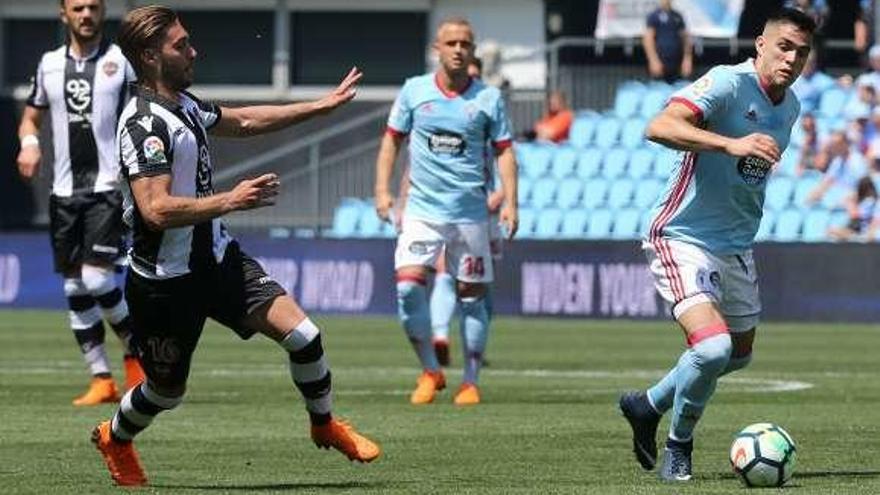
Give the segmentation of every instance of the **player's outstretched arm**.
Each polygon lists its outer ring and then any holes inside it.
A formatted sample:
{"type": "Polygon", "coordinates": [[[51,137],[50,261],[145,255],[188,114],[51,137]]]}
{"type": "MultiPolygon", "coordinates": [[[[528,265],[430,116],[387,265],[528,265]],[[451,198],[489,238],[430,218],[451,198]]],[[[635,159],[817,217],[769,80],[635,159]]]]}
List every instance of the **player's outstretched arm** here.
{"type": "Polygon", "coordinates": [[[355,97],[358,83],[364,75],[358,68],[353,67],[337,87],[323,98],[315,101],[282,105],[263,105],[234,108],[222,107],[220,122],[210,130],[212,134],[231,137],[245,137],[267,133],[282,129],[316,116],[326,114],[347,103],[355,97]]]}
{"type": "Polygon", "coordinates": [[[279,191],[280,182],[275,174],[265,174],[257,178],[241,180],[231,191],[200,198],[174,196],[170,195],[172,175],[167,174],[134,178],[131,182],[131,191],[140,212],[150,229],[159,231],[204,222],[233,211],[253,209],[272,205],[279,191]]]}
{"type": "Polygon", "coordinates": [[[42,120],[42,110],[38,108],[30,106],[25,106],[18,131],[18,135],[21,142],[21,149],[17,158],[17,165],[20,176],[25,180],[30,180],[35,177],[39,169],[41,158],[41,152],[38,139],[37,138],[42,120]]]}
{"type": "Polygon", "coordinates": [[[386,132],[383,136],[380,146],[379,152],[376,163],[375,196],[374,201],[377,214],[380,218],[386,221],[389,220],[390,212],[394,204],[394,198],[390,191],[390,184],[395,162],[400,150],[403,137],[394,133],[386,132]]]}
{"type": "Polygon", "coordinates": [[[650,140],[678,150],[723,152],[738,157],[755,156],[774,164],[780,160],[780,151],[777,143],[772,137],[765,134],[755,133],[739,138],[731,138],[700,128],[699,123],[700,116],[692,109],[686,105],[673,100],[662,112],[649,123],[646,130],[646,137],[650,140]]]}
{"type": "Polygon", "coordinates": [[[508,240],[512,239],[518,230],[517,182],[518,178],[517,165],[513,148],[508,146],[501,151],[497,158],[499,173],[501,180],[504,197],[504,201],[499,216],[499,220],[505,227],[508,240]]]}

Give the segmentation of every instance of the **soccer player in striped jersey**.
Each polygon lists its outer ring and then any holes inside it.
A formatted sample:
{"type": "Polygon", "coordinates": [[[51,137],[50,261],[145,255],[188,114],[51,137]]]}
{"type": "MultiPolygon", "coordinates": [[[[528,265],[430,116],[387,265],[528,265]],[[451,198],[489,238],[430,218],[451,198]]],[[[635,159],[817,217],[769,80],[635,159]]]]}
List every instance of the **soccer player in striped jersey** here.
{"type": "Polygon", "coordinates": [[[485,296],[488,284],[494,279],[489,238],[489,215],[487,207],[486,154],[490,148],[497,157],[505,200],[499,217],[512,238],[517,229],[516,166],[508,117],[500,91],[468,76],[467,67],[474,54],[474,37],[470,24],[464,18],[449,18],[440,23],[433,46],[439,57],[440,67],[436,72],[407,79],[389,114],[387,131],[382,140],[376,166],[375,203],[378,215],[386,220],[395,201],[389,189],[395,159],[408,135],[410,158],[409,192],[395,254],[399,317],[423,369],[409,401],[413,404],[432,403],[437,392],[447,385],[432,345],[430,312],[426,290],[427,273],[444,252],[448,271],[456,280],[458,300],[463,322],[465,357],[463,381],[453,400],[456,405],[475,405],[482,399],[477,385],[482,357],[488,339],[489,315],[485,296]]]}
{"type": "Polygon", "coordinates": [[[119,45],[135,68],[139,81],[132,99],[123,110],[118,127],[118,153],[126,181],[125,208],[134,232],[125,295],[131,309],[134,338],[148,379],[124,395],[112,418],[94,428],[92,437],[117,485],[140,486],[148,483],[132,441],[160,413],[178,406],[183,401],[191,360],[206,319],[210,317],[246,339],[259,332],[276,342],[287,354],[293,382],[303,396],[311,424],[311,438],[318,447],[337,449],[350,459],[367,463],[380,456],[380,447],[331,414],[331,377],[318,328],[296,303],[231,236],[219,217],[229,212],[271,206],[280,186],[275,173],[241,181],[230,191],[215,193],[212,182],[213,172],[206,133],[232,137],[244,137],[270,132],[331,111],[353,99],[362,73],[353,68],[337,88],[319,101],[295,104],[230,108],[204,103],[184,90],[191,85],[196,54],[188,34],[172,9],[154,5],[131,10],[120,27],[119,45]]]}
{"type": "Polygon", "coordinates": [[[660,416],[671,409],[671,423],[659,476],[671,482],[691,480],[693,433],[720,376],[744,368],[751,360],[753,343],[761,309],[752,245],[761,220],[766,183],[787,144],[801,105],[789,87],[798,77],[810,52],[814,21],[798,10],[784,9],[769,17],[756,43],[757,57],[737,65],[716,67],[689,86],[674,94],[664,110],[648,125],[646,134],[649,139],[678,151],[678,161],[666,189],[658,201],[643,243],[659,294],[672,305],[672,314],[684,331],[687,347],[674,368],[648,391],[623,394],[618,404],[632,428],[634,453],[644,469],[653,469],[657,458],[655,435],[660,416]]]}
{"type": "Polygon", "coordinates": [[[67,28],[68,42],[41,57],[19,128],[21,148],[17,161],[20,176],[28,181],[38,174],[41,157],[38,133],[46,111],[51,114],[54,151],[54,179],[49,204],[50,228],[55,268],[64,278],[63,287],[69,308],[70,326],[93,377],[87,392],[73,400],[74,405],[85,406],[118,401],[118,394],[104,345],[105,331],[101,313],[122,342],[124,350],[125,386],[126,391],[143,380],[143,372],[131,347],[128,308],[115,279],[114,261],[121,256],[124,231],[121,216],[121,194],[118,188],[119,167],[115,154],[115,130],[119,113],[128,98],[127,87],[134,79],[134,72],[118,47],[102,35],[105,3],[101,0],[60,0],[60,17],[67,28]]]}

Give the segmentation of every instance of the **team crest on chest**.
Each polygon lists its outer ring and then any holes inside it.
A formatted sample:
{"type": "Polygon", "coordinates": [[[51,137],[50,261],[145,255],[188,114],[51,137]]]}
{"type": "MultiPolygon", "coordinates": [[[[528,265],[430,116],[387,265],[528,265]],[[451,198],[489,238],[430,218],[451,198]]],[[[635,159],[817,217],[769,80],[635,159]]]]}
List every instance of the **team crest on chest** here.
{"type": "Polygon", "coordinates": [[[117,63],[108,60],[102,65],[102,69],[104,73],[107,77],[111,77],[116,74],[119,69],[119,67],[117,63]]]}

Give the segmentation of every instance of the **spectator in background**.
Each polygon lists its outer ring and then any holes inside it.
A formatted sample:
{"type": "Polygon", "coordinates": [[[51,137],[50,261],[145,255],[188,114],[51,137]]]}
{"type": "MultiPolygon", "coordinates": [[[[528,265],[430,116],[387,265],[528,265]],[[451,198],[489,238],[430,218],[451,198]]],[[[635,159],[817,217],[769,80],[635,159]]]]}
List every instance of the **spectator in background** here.
{"type": "Polygon", "coordinates": [[[872,179],[866,176],[860,179],[856,185],[855,194],[851,194],[844,200],[849,217],[848,223],[843,226],[833,226],[828,229],[828,235],[832,240],[840,241],[855,240],[859,238],[866,241],[874,241],[880,224],[880,204],[878,204],[878,196],[876,188],[872,179]]]}
{"type": "Polygon", "coordinates": [[[689,79],[693,71],[693,58],[690,40],[683,17],[671,7],[671,0],[660,0],[658,8],[647,17],[645,29],[642,40],[648,64],[649,77],[671,83],[681,78],[689,79]]]}
{"type": "Polygon", "coordinates": [[[819,142],[815,116],[811,113],[806,113],[801,116],[801,125],[803,136],[803,140],[799,152],[798,162],[795,171],[795,175],[799,177],[809,170],[818,170],[816,162],[817,155],[819,154],[819,142]]]}
{"type": "Polygon", "coordinates": [[[828,141],[817,158],[817,168],[825,171],[820,183],[810,194],[807,199],[808,204],[818,203],[830,189],[840,187],[850,190],[854,189],[858,181],[867,174],[867,165],[864,155],[852,146],[845,130],[835,130],[830,135],[828,141]]]}
{"type": "Polygon", "coordinates": [[[860,55],[863,65],[864,65],[866,53],[871,54],[867,51],[873,42],[873,27],[874,23],[873,14],[873,0],[859,0],[859,3],[854,21],[854,48],[860,55]]]}
{"type": "Polygon", "coordinates": [[[568,106],[564,94],[559,90],[549,93],[547,100],[547,111],[544,116],[535,123],[532,130],[525,133],[525,138],[530,140],[534,139],[558,143],[568,139],[568,134],[574,118],[574,113],[568,106]]]}
{"type": "Polygon", "coordinates": [[[819,70],[817,66],[817,60],[815,52],[811,52],[803,71],[801,75],[791,87],[801,103],[802,111],[807,112],[815,110],[819,105],[819,101],[823,92],[835,84],[835,80],[830,76],[819,70]]]}
{"type": "Polygon", "coordinates": [[[880,92],[880,45],[873,45],[868,52],[868,64],[869,70],[857,78],[856,83],[858,85],[869,84],[874,88],[875,93],[880,92]]]}
{"type": "Polygon", "coordinates": [[[860,78],[858,81],[856,91],[856,97],[849,100],[843,110],[843,114],[844,118],[850,121],[860,119],[866,120],[870,117],[876,103],[876,92],[875,88],[868,80],[860,78]]]}

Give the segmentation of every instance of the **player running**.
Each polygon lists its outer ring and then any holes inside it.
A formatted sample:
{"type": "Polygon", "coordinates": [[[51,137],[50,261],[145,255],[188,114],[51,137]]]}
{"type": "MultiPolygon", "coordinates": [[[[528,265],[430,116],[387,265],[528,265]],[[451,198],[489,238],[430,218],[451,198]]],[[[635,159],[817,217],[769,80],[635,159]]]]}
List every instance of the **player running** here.
{"type": "Polygon", "coordinates": [[[800,106],[790,86],[798,77],[809,54],[815,25],[812,19],[798,10],[784,9],[769,17],[756,43],[757,57],[734,66],[718,66],[673,96],[665,109],[649,125],[645,134],[651,140],[679,151],[677,165],[664,194],[660,197],[643,243],[660,295],[672,305],[672,313],[685,333],[687,348],[674,368],[648,391],[623,394],[618,404],[633,429],[633,447],[637,459],[644,469],[653,469],[658,454],[654,436],[661,416],[672,408],[672,419],[659,477],[668,481],[686,481],[692,478],[693,433],[720,376],[745,367],[752,358],[752,345],[761,309],[752,246],[761,218],[767,179],[786,146],[800,106]]]}
{"type": "Polygon", "coordinates": [[[516,182],[517,175],[509,124],[501,92],[467,75],[468,64],[474,55],[474,37],[470,24],[464,18],[450,18],[440,23],[433,46],[439,57],[440,67],[437,72],[408,79],[397,98],[388,119],[388,130],[382,140],[377,162],[375,205],[380,218],[387,219],[394,202],[389,186],[395,160],[405,137],[409,135],[410,169],[410,188],[395,255],[399,316],[423,369],[409,400],[414,404],[427,404],[434,400],[436,392],[445,388],[446,382],[432,345],[430,312],[426,290],[427,273],[445,249],[448,272],[457,280],[457,293],[463,325],[465,358],[463,382],[454,399],[455,405],[479,404],[478,375],[488,336],[489,320],[485,297],[487,286],[493,279],[487,210],[486,147],[491,144],[497,156],[505,201],[500,212],[500,220],[506,227],[508,236],[512,238],[517,228],[516,182]]]}

